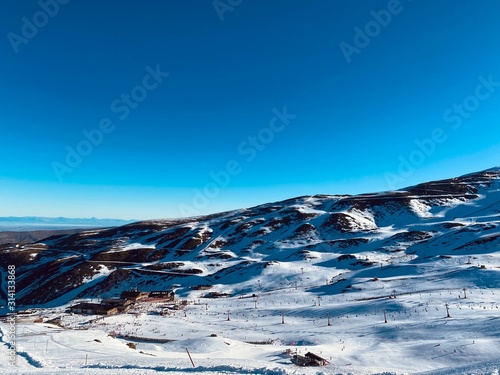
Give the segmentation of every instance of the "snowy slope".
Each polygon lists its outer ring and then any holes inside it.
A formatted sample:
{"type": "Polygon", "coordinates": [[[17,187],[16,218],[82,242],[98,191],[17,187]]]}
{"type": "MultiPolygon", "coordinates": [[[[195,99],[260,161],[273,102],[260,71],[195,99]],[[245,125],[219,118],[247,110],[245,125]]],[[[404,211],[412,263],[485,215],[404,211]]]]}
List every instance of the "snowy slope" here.
{"type": "Polygon", "coordinates": [[[500,280],[500,168],[451,179],[427,183],[397,191],[351,196],[308,196],[210,216],[175,220],[152,220],[110,229],[88,231],[73,235],[60,236],[19,249],[4,247],[0,252],[0,264],[17,264],[17,299],[25,307],[38,307],[37,316],[62,318],[63,329],[27,322],[19,324],[20,349],[27,353],[18,360],[26,372],[72,371],[74,367],[83,373],[153,373],[158,372],[291,374],[299,372],[282,350],[314,351],[331,361],[331,365],[320,369],[299,369],[305,373],[440,373],[498,373],[500,353],[500,326],[498,303],[500,280]],[[178,297],[189,301],[187,308],[167,316],[153,315],[162,308],[153,304],[140,307],[135,313],[109,317],[96,322],[88,317],[69,316],[63,308],[77,298],[111,297],[134,287],[143,290],[174,288],[178,297]],[[124,346],[129,341],[121,336],[138,336],[153,339],[169,339],[173,342],[137,342],[137,351],[124,346]],[[186,347],[190,348],[197,367],[193,369],[185,352],[186,347]],[[224,299],[207,298],[211,292],[228,294],[224,299]],[[94,353],[86,366],[84,353],[94,353]],[[111,331],[122,335],[114,339],[107,336],[111,331]],[[58,360],[59,352],[71,360],[58,360]],[[47,350],[40,342],[48,339],[47,350]],[[452,317],[447,318],[446,303],[452,317]]]}

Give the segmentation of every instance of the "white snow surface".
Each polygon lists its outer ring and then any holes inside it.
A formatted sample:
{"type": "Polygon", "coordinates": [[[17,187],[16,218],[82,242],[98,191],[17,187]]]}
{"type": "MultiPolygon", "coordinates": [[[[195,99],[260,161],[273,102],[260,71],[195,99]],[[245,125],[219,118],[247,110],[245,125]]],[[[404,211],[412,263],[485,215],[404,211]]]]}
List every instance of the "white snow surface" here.
{"type": "MultiPolygon", "coordinates": [[[[179,260],[183,263],[173,271],[141,268],[166,259],[126,264],[131,269],[137,269],[146,282],[165,277],[164,286],[179,282],[177,299],[186,301],[186,307],[175,310],[167,302],[149,301],[136,304],[128,313],[103,317],[71,314],[66,309],[78,301],[71,301],[88,284],[93,286],[112,271],[112,262],[100,265],[84,284],[47,304],[33,307],[31,314],[18,314],[15,326],[16,364],[9,364],[7,332],[14,327],[4,318],[0,320],[0,374],[218,374],[307,375],[346,374],[416,374],[425,375],[484,374],[498,375],[500,368],[500,183],[496,178],[476,199],[465,201],[454,196],[421,200],[411,197],[408,210],[398,208],[386,213],[378,206],[338,211],[341,222],[354,230],[325,240],[318,233],[336,203],[353,198],[332,196],[297,198],[289,207],[308,217],[315,230],[294,233],[301,223],[290,229],[280,223],[271,227],[272,213],[265,212],[258,218],[240,216],[243,211],[232,211],[234,226],[252,219],[248,227],[242,227],[242,247],[225,245],[230,229],[214,231],[204,222],[184,224],[210,239],[179,260]],[[302,355],[311,351],[330,362],[322,367],[297,367],[286,352],[302,355]],[[210,279],[213,291],[230,294],[227,298],[207,298],[206,291],[188,288],[210,279]],[[199,274],[176,278],[176,273],[199,268],[199,274]],[[255,239],[265,236],[266,246],[255,245],[255,239]],[[298,257],[295,252],[307,248],[306,256],[298,257]],[[218,253],[227,255],[227,259],[213,258],[218,253]],[[261,237],[253,235],[259,229],[261,237]]],[[[121,252],[160,247],[147,241],[149,233],[143,238],[117,241],[113,251],[121,252]]],[[[372,199],[384,199],[384,195],[370,195],[372,199]]],[[[0,276],[5,280],[6,272],[0,266],[0,276]]]]}

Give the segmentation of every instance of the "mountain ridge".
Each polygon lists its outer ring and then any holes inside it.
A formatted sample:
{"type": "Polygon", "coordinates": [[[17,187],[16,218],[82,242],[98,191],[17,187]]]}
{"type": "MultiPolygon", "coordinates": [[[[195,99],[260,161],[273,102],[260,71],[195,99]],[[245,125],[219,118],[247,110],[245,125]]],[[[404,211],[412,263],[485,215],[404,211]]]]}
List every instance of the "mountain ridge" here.
{"type": "MultiPolygon", "coordinates": [[[[347,293],[353,290],[350,286],[360,284],[359,288],[365,287],[365,282],[358,281],[361,276],[366,279],[378,278],[380,268],[395,266],[403,273],[415,267],[424,269],[430,264],[441,264],[446,259],[467,261],[469,256],[482,259],[495,253],[500,242],[499,215],[500,168],[496,168],[449,179],[429,182],[394,191],[355,195],[324,195],[304,196],[242,209],[193,218],[146,220],[112,228],[90,230],[68,235],[53,236],[40,242],[17,249],[8,246],[0,247],[1,264],[15,264],[18,270],[18,295],[20,306],[47,306],[67,303],[73,299],[117,295],[120,291],[135,288],[147,290],[176,287],[179,295],[190,296],[198,285],[209,285],[213,292],[235,295],[256,292],[256,280],[265,280],[268,288],[295,281],[302,267],[317,269],[319,278],[310,282],[325,284],[324,274],[328,275],[329,293],[347,293]],[[346,281],[334,282],[341,275],[346,281]]],[[[454,269],[455,263],[449,262],[448,268],[454,269]]]]}

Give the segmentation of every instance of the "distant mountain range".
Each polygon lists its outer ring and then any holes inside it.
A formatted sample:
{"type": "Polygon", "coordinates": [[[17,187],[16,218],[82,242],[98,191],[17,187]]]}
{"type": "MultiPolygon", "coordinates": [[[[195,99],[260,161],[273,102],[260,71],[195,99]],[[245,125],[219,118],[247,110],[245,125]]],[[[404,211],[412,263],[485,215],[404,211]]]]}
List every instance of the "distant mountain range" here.
{"type": "Polygon", "coordinates": [[[21,231],[44,230],[72,229],[81,228],[96,228],[113,227],[125,225],[134,222],[134,220],[108,219],[88,218],[75,218],[55,217],[57,218],[31,216],[27,217],[18,217],[11,216],[7,217],[0,217],[0,231],[21,231]]]}

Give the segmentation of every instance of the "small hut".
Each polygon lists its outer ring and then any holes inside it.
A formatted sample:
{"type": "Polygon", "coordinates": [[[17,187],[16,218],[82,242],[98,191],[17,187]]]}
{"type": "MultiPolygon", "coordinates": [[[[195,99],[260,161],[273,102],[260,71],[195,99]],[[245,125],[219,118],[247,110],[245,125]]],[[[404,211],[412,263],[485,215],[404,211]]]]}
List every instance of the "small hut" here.
{"type": "Polygon", "coordinates": [[[327,360],[313,353],[309,352],[304,356],[298,355],[298,354],[294,356],[295,363],[299,366],[324,366],[328,364],[327,360]]]}

